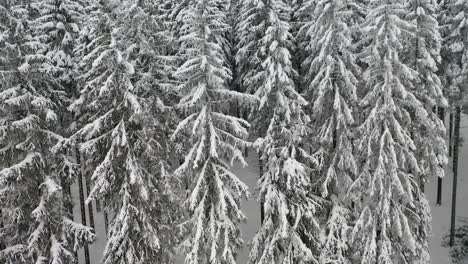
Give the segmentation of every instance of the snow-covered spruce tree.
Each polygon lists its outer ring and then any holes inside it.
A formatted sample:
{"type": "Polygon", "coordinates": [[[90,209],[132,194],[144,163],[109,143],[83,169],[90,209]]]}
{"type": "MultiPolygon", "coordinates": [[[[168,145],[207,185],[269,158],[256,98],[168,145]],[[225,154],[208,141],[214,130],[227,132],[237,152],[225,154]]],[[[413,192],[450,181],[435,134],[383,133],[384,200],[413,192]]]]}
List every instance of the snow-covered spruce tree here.
{"type": "Polygon", "coordinates": [[[447,102],[443,95],[439,77],[435,74],[438,69],[437,66],[441,61],[440,52],[442,40],[437,19],[439,8],[435,0],[409,0],[408,5],[409,12],[406,19],[414,22],[416,27],[415,33],[410,41],[412,42],[411,48],[408,47],[406,59],[406,63],[413,68],[420,74],[415,89],[415,94],[431,111],[434,106],[447,107],[447,102]]]}
{"type": "Polygon", "coordinates": [[[0,231],[0,239],[6,247],[0,251],[0,263],[66,263],[75,261],[74,253],[82,244],[94,241],[94,234],[89,228],[75,223],[66,216],[63,204],[63,193],[60,185],[61,179],[74,171],[74,166],[63,157],[52,154],[50,149],[61,137],[56,133],[60,111],[67,101],[62,86],[49,74],[47,64],[49,58],[42,53],[47,44],[35,35],[33,24],[35,10],[19,1],[11,1],[6,9],[9,16],[9,30],[4,40],[8,49],[15,55],[9,65],[13,66],[14,77],[0,86],[0,207],[6,210],[3,216],[3,226],[0,231]]]}
{"type": "MultiPolygon", "coordinates": [[[[0,5],[0,41],[2,49],[1,48],[0,55],[0,65],[1,69],[3,75],[5,70],[7,70],[7,64],[9,56],[8,51],[8,49],[6,49],[6,40],[8,37],[8,30],[10,26],[9,10],[9,6],[0,5]]],[[[6,78],[2,75],[2,77],[3,82],[6,78]]]]}
{"type": "Polygon", "coordinates": [[[442,42],[437,19],[438,7],[434,0],[413,0],[409,2],[409,9],[408,20],[414,21],[416,27],[415,32],[407,46],[411,47],[405,52],[406,64],[418,72],[418,77],[413,88],[413,92],[416,98],[422,102],[428,114],[428,119],[421,123],[415,123],[419,125],[413,129],[420,132],[413,135],[422,137],[415,139],[418,151],[418,158],[421,159],[421,177],[422,183],[426,181],[427,176],[443,177],[444,173],[442,167],[446,162],[446,145],[444,137],[445,131],[444,124],[433,110],[437,107],[447,108],[448,104],[443,94],[442,84],[437,74],[438,69],[438,65],[441,61],[440,52],[442,42]]]}
{"type": "Polygon", "coordinates": [[[181,100],[175,107],[184,117],[173,133],[172,140],[187,138],[187,151],[184,163],[174,172],[178,176],[185,179],[190,183],[186,203],[187,219],[180,225],[185,232],[185,236],[181,246],[186,253],[185,264],[206,263],[236,263],[237,253],[243,242],[240,237],[239,223],[246,219],[240,208],[240,199],[248,195],[247,187],[231,170],[232,163],[237,160],[246,165],[240,149],[246,146],[247,130],[249,125],[246,121],[226,114],[228,100],[251,100],[248,96],[229,90],[227,84],[231,73],[225,66],[225,55],[219,41],[219,37],[224,34],[227,27],[225,13],[219,9],[218,1],[204,0],[190,0],[180,10],[177,20],[182,22],[179,41],[182,53],[183,63],[174,74],[179,82],[177,89],[181,96],[181,100]]]}
{"type": "Polygon", "coordinates": [[[289,22],[290,8],[285,0],[264,1],[250,0],[244,2],[241,16],[244,20],[239,24],[241,44],[237,58],[239,62],[252,61],[250,65],[243,63],[243,72],[246,88],[253,91],[260,99],[260,105],[254,120],[255,129],[261,136],[255,144],[262,155],[261,159],[265,161],[265,167],[258,184],[260,189],[259,200],[264,203],[264,220],[253,240],[249,263],[254,264],[277,263],[317,263],[316,250],[319,246],[318,236],[319,228],[315,215],[319,206],[318,199],[311,194],[312,184],[311,171],[317,164],[315,157],[311,156],[303,146],[306,138],[310,136],[309,119],[302,108],[307,104],[305,100],[296,90],[292,77],[294,73],[290,58],[290,48],[292,44],[289,22]]]}
{"type": "Polygon", "coordinates": [[[134,1],[112,2],[102,2],[91,9],[89,20],[95,22],[94,27],[88,26],[86,32],[96,36],[87,46],[80,46],[80,52],[86,52],[81,64],[83,86],[80,97],[70,107],[78,116],[79,130],[68,139],[61,142],[56,148],[73,146],[77,142],[81,143],[80,150],[87,159],[85,166],[93,171],[91,178],[94,184],[86,202],[98,199],[103,202],[105,210],[111,217],[102,264],[155,263],[171,263],[174,236],[169,227],[172,221],[170,210],[174,208],[168,195],[167,182],[166,150],[163,140],[166,128],[163,123],[156,123],[157,118],[164,115],[162,111],[162,100],[155,91],[159,89],[155,84],[159,79],[157,66],[163,65],[158,48],[166,44],[164,35],[151,11],[151,1],[134,1]]]}
{"type": "Polygon", "coordinates": [[[302,63],[302,68],[306,71],[304,92],[305,98],[311,101],[310,114],[312,122],[313,136],[318,142],[319,153],[322,155],[323,165],[320,172],[321,194],[331,200],[331,207],[325,227],[326,238],[320,253],[319,263],[350,263],[348,256],[348,235],[350,228],[350,204],[345,195],[357,172],[357,165],[354,157],[352,143],[352,128],[354,121],[352,110],[357,102],[356,89],[360,72],[352,46],[352,27],[354,13],[350,12],[349,2],[340,0],[329,0],[313,1],[304,1],[298,13],[310,13],[314,16],[303,16],[309,20],[301,21],[303,25],[299,32],[307,56],[302,63]]]}
{"type": "Polygon", "coordinates": [[[356,153],[360,166],[358,176],[350,188],[349,195],[355,204],[353,209],[357,217],[351,235],[353,245],[355,263],[428,263],[427,240],[427,233],[420,229],[427,227],[431,216],[427,211],[427,202],[421,190],[418,178],[424,167],[424,159],[418,156],[415,139],[422,137],[423,131],[412,129],[416,127],[430,127],[431,119],[423,104],[414,94],[419,75],[410,65],[405,64],[401,57],[405,50],[405,40],[414,38],[416,26],[412,21],[405,20],[405,1],[391,1],[379,0],[369,2],[369,12],[362,26],[364,41],[362,56],[368,67],[362,76],[365,83],[361,105],[364,118],[358,129],[356,153]]]}
{"type": "MultiPolygon", "coordinates": [[[[444,171],[442,166],[447,163],[446,155],[447,151],[445,139],[445,126],[435,110],[442,108],[446,108],[448,104],[443,94],[441,82],[437,74],[438,69],[438,65],[441,61],[440,52],[442,41],[437,20],[438,8],[436,1],[432,0],[413,0],[408,2],[408,6],[409,12],[406,19],[414,22],[416,27],[414,34],[410,39],[410,42],[406,45],[407,49],[403,56],[405,64],[413,68],[418,73],[418,77],[415,81],[411,91],[413,92],[415,97],[421,102],[426,110],[428,117],[414,123],[412,135],[416,148],[415,154],[420,166],[420,173],[414,173],[423,191],[425,182],[430,178],[444,177],[444,171]]],[[[418,254],[424,255],[428,252],[428,240],[431,230],[430,221],[422,221],[418,237],[419,243],[423,248],[419,249],[418,254]]],[[[430,210],[429,205],[425,201],[424,195],[422,192],[423,199],[415,204],[418,209],[418,214],[426,217],[430,219],[430,210]]],[[[422,261],[429,262],[429,255],[426,255],[427,260],[422,261]]]]}
{"type": "Polygon", "coordinates": [[[76,40],[79,29],[78,24],[83,8],[80,0],[46,0],[36,2],[34,8],[38,10],[39,16],[35,20],[37,38],[47,45],[44,55],[48,57],[48,73],[64,86],[72,86],[75,64],[73,57],[73,50],[74,40],[76,40]]]}
{"type": "MultiPolygon", "coordinates": [[[[80,20],[83,11],[83,7],[80,0],[47,0],[33,2],[34,9],[37,10],[38,16],[34,22],[34,30],[35,38],[40,42],[44,44],[44,48],[39,52],[47,58],[44,62],[48,76],[60,85],[66,93],[66,98],[71,98],[75,96],[76,90],[74,79],[76,72],[76,59],[73,54],[74,44],[77,40],[80,20]]],[[[72,206],[70,186],[75,179],[73,174],[68,173],[68,178],[61,179],[61,184],[68,213],[72,216],[72,206]]],[[[63,137],[67,134],[69,127],[72,123],[70,113],[64,109],[71,99],[67,101],[66,105],[62,105],[57,130],[63,137]]]]}
{"type": "Polygon", "coordinates": [[[238,66],[240,90],[246,93],[254,94],[263,81],[258,73],[258,72],[262,67],[261,65],[265,56],[264,54],[260,54],[258,47],[265,30],[265,25],[261,25],[263,17],[267,15],[265,11],[260,9],[265,5],[262,0],[251,1],[243,0],[240,5],[240,12],[237,25],[238,44],[236,58],[236,62],[238,66]],[[262,26],[255,27],[255,25],[260,25],[262,26]]]}
{"type": "Polygon", "coordinates": [[[466,22],[468,18],[468,5],[467,1],[445,0],[441,6],[441,12],[440,21],[443,40],[441,52],[442,58],[442,62],[440,68],[440,75],[448,98],[451,104],[457,103],[464,95],[466,91],[464,88],[467,82],[468,70],[468,26],[466,22]]]}
{"type": "MultiPolygon", "coordinates": [[[[227,12],[227,23],[229,27],[226,33],[227,47],[225,50],[227,62],[226,64],[231,72],[232,77],[229,83],[229,89],[234,91],[241,92],[240,87],[240,78],[237,63],[236,64],[237,45],[239,41],[238,37],[237,30],[238,17],[240,13],[240,7],[243,1],[233,0],[229,0],[227,12]]],[[[245,118],[245,112],[249,111],[248,107],[243,106],[242,103],[234,102],[230,107],[230,113],[239,117],[245,118]]],[[[247,149],[244,151],[248,151],[247,149]]]]}

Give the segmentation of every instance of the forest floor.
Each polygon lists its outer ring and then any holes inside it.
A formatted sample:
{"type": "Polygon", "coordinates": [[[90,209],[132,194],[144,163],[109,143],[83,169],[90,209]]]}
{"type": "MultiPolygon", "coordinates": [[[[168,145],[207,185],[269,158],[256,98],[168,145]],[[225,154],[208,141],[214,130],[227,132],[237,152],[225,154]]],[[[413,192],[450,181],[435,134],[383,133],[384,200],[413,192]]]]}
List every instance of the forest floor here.
{"type": "MultiPolygon", "coordinates": [[[[432,236],[430,242],[430,251],[432,264],[452,264],[449,252],[449,248],[442,247],[442,243],[443,237],[449,234],[451,213],[453,180],[452,165],[452,157],[449,157],[449,165],[446,169],[446,174],[442,181],[442,206],[436,205],[437,187],[437,179],[432,179],[427,185],[425,189],[426,196],[431,206],[432,216],[432,236]]],[[[460,135],[461,134],[463,143],[459,150],[459,160],[456,211],[456,225],[459,226],[463,220],[468,218],[468,115],[462,114],[460,135]]],[[[468,259],[462,263],[468,264],[468,259]]]]}
{"type": "MultiPolygon", "coordinates": [[[[436,205],[436,201],[437,179],[433,179],[426,185],[425,192],[431,206],[433,232],[430,242],[430,251],[432,264],[452,264],[449,254],[449,249],[442,247],[442,240],[444,236],[448,234],[450,226],[452,183],[452,170],[451,165],[446,168],[446,175],[443,179],[442,202],[442,206],[436,205]]],[[[243,169],[239,164],[234,167],[235,174],[245,183],[249,186],[251,195],[250,199],[246,201],[242,201],[242,209],[248,218],[247,222],[241,225],[241,230],[243,235],[243,239],[246,243],[238,258],[238,264],[247,264],[249,244],[260,224],[260,207],[257,201],[258,193],[256,189],[256,185],[258,178],[258,157],[256,153],[251,150],[247,158],[248,166],[243,169]]],[[[468,218],[468,143],[460,147],[460,155],[458,185],[457,210],[457,221],[460,225],[462,219],[468,218]]],[[[102,213],[95,211],[97,207],[93,203],[94,213],[94,217],[97,235],[97,239],[95,243],[90,246],[90,260],[91,264],[99,264],[105,245],[104,219],[102,213]]],[[[72,194],[74,198],[74,215],[76,220],[80,222],[81,216],[80,216],[78,187],[76,183],[72,189],[72,194]]],[[[462,115],[461,128],[461,135],[468,141],[468,115],[462,115]]],[[[84,264],[83,249],[79,252],[79,264],[84,264]]],[[[182,257],[179,264],[183,264],[182,257]]],[[[450,157],[449,164],[453,163],[450,157]]]]}

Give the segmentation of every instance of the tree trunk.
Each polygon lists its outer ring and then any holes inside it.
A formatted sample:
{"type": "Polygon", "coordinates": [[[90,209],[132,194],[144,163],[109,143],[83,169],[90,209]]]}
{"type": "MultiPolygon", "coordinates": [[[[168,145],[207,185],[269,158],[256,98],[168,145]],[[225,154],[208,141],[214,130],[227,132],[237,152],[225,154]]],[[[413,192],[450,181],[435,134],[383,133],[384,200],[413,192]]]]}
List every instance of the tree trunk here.
{"type": "MultiPolygon", "coordinates": [[[[84,195],[83,182],[83,176],[84,166],[81,162],[81,153],[78,147],[78,145],[76,145],[75,150],[75,152],[77,164],[79,164],[80,168],[78,175],[79,191],[80,205],[81,217],[81,221],[82,225],[86,226],[87,225],[86,216],[85,199],[84,195]]],[[[84,244],[84,246],[85,264],[90,264],[89,248],[87,244],[84,244]]]]}
{"type": "MultiPolygon", "coordinates": [[[[1,207],[0,209],[0,229],[4,228],[5,227],[4,225],[3,218],[4,220],[3,215],[3,211],[1,207]]],[[[5,249],[6,245],[5,246],[4,241],[0,241],[0,250],[1,250],[5,249]]],[[[7,167],[10,167],[11,165],[9,160],[7,160],[6,163],[7,167]]]]}
{"type": "Polygon", "coordinates": [[[437,186],[437,199],[436,204],[438,205],[442,205],[442,178],[440,177],[438,177],[437,186]]]}
{"type": "Polygon", "coordinates": [[[453,153],[453,136],[452,138],[453,133],[454,117],[453,111],[450,111],[449,120],[449,148],[448,153],[450,158],[451,157],[453,153]]]}
{"type": "MultiPolygon", "coordinates": [[[[0,229],[3,229],[4,228],[3,219],[3,212],[1,208],[0,211],[0,229]]],[[[1,240],[0,242],[0,250],[3,250],[5,247],[4,243],[1,240]]]]}
{"type": "Polygon", "coordinates": [[[458,167],[459,150],[460,138],[460,124],[461,106],[456,106],[455,121],[454,133],[453,156],[453,179],[452,202],[451,215],[450,238],[450,247],[454,246],[455,227],[456,211],[456,205],[457,189],[458,167]]]}
{"type": "Polygon", "coordinates": [[[105,209],[104,210],[104,223],[106,238],[108,235],[108,230],[109,226],[108,228],[109,224],[108,215],[105,209]]]}
{"type": "MultiPolygon", "coordinates": [[[[261,157],[263,153],[259,152],[258,163],[259,161],[259,173],[260,179],[263,175],[263,162],[261,157]]],[[[263,224],[264,218],[264,202],[263,198],[261,198],[260,205],[260,218],[261,224],[263,224]]]]}

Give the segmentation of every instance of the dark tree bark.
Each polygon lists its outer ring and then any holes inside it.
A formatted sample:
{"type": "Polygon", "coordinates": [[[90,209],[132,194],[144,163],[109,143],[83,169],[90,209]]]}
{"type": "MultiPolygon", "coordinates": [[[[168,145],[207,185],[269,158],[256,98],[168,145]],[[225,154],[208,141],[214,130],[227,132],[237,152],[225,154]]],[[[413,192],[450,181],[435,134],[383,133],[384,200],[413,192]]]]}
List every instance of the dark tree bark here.
{"type": "MultiPolygon", "coordinates": [[[[3,217],[2,213],[3,213],[2,209],[0,209],[0,229],[3,229],[4,227],[3,221],[3,217]]],[[[3,242],[1,240],[0,242],[0,250],[3,250],[5,247],[3,242]]]]}
{"type": "MultiPolygon", "coordinates": [[[[260,179],[263,175],[263,161],[261,157],[262,155],[263,154],[259,152],[258,156],[259,168],[259,173],[260,179]]],[[[261,224],[263,224],[264,218],[264,204],[263,197],[260,202],[260,218],[261,224]]]]}
{"type": "Polygon", "coordinates": [[[454,116],[453,111],[450,111],[449,120],[449,149],[448,151],[449,157],[452,157],[453,153],[453,132],[454,120],[454,116]]]}
{"type": "Polygon", "coordinates": [[[103,212],[104,218],[104,225],[106,237],[108,236],[108,232],[109,224],[108,215],[106,211],[104,209],[104,214],[103,212]]]}
{"type": "Polygon", "coordinates": [[[436,204],[438,205],[442,205],[442,178],[440,177],[438,177],[437,190],[437,199],[436,204]]]}
{"type": "MultiPolygon", "coordinates": [[[[81,153],[79,149],[78,144],[75,148],[75,152],[77,164],[79,164],[80,168],[79,172],[78,173],[79,193],[80,203],[81,219],[81,223],[85,226],[87,225],[86,217],[85,198],[84,193],[83,178],[84,166],[81,161],[81,153]]],[[[90,264],[89,248],[87,244],[84,244],[84,246],[85,264],[90,264]]]]}
{"type": "Polygon", "coordinates": [[[455,229],[456,209],[457,186],[458,170],[459,147],[460,141],[460,123],[461,107],[457,105],[455,115],[454,139],[453,152],[453,178],[452,201],[451,215],[450,238],[450,247],[454,246],[455,229]]]}
{"type": "Polygon", "coordinates": [[[437,186],[437,197],[436,204],[438,205],[442,205],[442,178],[440,177],[438,177],[437,186]]]}

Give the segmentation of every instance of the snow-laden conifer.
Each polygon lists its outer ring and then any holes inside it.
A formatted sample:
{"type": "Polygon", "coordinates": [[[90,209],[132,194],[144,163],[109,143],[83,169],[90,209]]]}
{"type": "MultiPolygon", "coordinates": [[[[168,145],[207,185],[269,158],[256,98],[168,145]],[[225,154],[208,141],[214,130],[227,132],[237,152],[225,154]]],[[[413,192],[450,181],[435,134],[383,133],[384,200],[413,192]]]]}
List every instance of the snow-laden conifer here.
{"type": "Polygon", "coordinates": [[[241,65],[245,90],[253,93],[260,98],[259,107],[254,116],[255,130],[260,136],[255,145],[261,154],[261,158],[265,163],[264,172],[258,183],[260,191],[259,200],[264,203],[264,220],[253,240],[248,263],[262,264],[269,263],[313,263],[317,261],[315,249],[319,248],[318,233],[318,223],[315,214],[319,206],[317,198],[312,195],[312,185],[311,170],[317,165],[317,161],[304,146],[305,140],[310,134],[309,119],[302,108],[307,104],[305,100],[295,89],[295,84],[292,78],[295,72],[292,68],[291,57],[292,36],[290,32],[289,18],[291,10],[286,1],[263,1],[251,0],[243,2],[241,20],[239,24],[240,44],[237,59],[241,65]]]}
{"type": "MultiPolygon", "coordinates": [[[[429,178],[444,177],[444,171],[442,166],[447,163],[446,153],[445,130],[444,124],[437,114],[436,109],[446,108],[448,105],[443,93],[442,83],[438,75],[438,67],[441,61],[440,53],[442,40],[437,19],[439,9],[436,1],[430,0],[425,0],[421,1],[409,1],[407,19],[415,24],[415,29],[414,34],[410,39],[406,46],[407,51],[403,54],[403,61],[417,72],[417,78],[414,82],[413,92],[415,97],[420,100],[426,110],[428,117],[413,123],[416,133],[412,133],[416,148],[416,157],[420,165],[420,172],[415,174],[422,188],[429,178]]],[[[428,248],[428,240],[431,230],[430,225],[430,221],[422,221],[418,238],[421,247],[417,254],[426,255],[425,263],[429,261],[428,248]]],[[[429,204],[423,200],[417,203],[418,214],[430,220],[429,204]]]]}
{"type": "Polygon", "coordinates": [[[466,1],[456,0],[447,0],[442,2],[440,19],[441,29],[443,40],[441,52],[442,58],[442,63],[440,67],[441,72],[440,73],[442,81],[446,90],[447,96],[451,103],[458,102],[466,91],[464,88],[467,82],[468,77],[468,38],[468,26],[466,22],[468,18],[468,4],[466,1]]]}
{"type": "Polygon", "coordinates": [[[77,50],[82,57],[80,65],[82,72],[80,79],[83,85],[79,98],[69,107],[76,115],[78,129],[74,135],[58,144],[56,148],[73,146],[77,142],[80,146],[80,150],[86,159],[85,166],[92,171],[92,180],[94,184],[87,199],[88,203],[97,199],[103,202],[105,211],[111,216],[102,263],[106,264],[129,263],[170,263],[173,253],[174,233],[170,226],[174,222],[171,211],[172,195],[168,189],[169,179],[167,160],[167,148],[162,138],[166,138],[167,131],[164,122],[158,123],[158,118],[164,115],[164,106],[157,81],[161,80],[161,69],[166,62],[160,57],[162,46],[167,45],[164,33],[158,22],[156,14],[150,1],[127,1],[122,3],[106,2],[96,3],[88,8],[89,13],[87,25],[83,34],[88,34],[94,37],[86,40],[77,50]]]}
{"type": "Polygon", "coordinates": [[[12,1],[2,5],[8,16],[8,30],[4,32],[2,41],[11,56],[8,56],[9,80],[0,84],[0,207],[5,210],[2,215],[3,226],[0,230],[0,239],[5,247],[0,252],[0,263],[65,263],[75,261],[75,253],[82,244],[92,242],[95,238],[92,230],[74,222],[67,218],[64,207],[63,191],[60,184],[63,179],[71,176],[77,167],[64,156],[51,153],[51,147],[62,137],[57,133],[62,107],[68,102],[63,88],[50,74],[46,65],[48,58],[42,52],[48,43],[38,36],[36,29],[34,5],[24,5],[22,1],[12,1]]]}
{"type": "Polygon", "coordinates": [[[441,81],[437,75],[438,69],[438,65],[441,61],[440,51],[441,51],[442,40],[437,19],[439,9],[435,1],[430,0],[418,1],[409,1],[409,10],[408,19],[414,22],[416,27],[415,32],[407,46],[407,53],[405,53],[405,63],[414,69],[418,74],[413,90],[414,94],[423,104],[428,114],[428,118],[417,123],[419,126],[413,128],[420,132],[413,135],[422,137],[415,139],[418,151],[418,158],[421,164],[421,181],[425,182],[427,176],[443,177],[444,173],[441,165],[445,165],[446,145],[444,137],[445,131],[444,125],[433,109],[437,107],[446,108],[448,104],[444,96],[441,81]]]}
{"type": "Polygon", "coordinates": [[[181,22],[179,34],[179,42],[183,64],[177,69],[175,76],[179,83],[177,90],[182,98],[175,107],[184,117],[172,135],[173,140],[186,140],[186,159],[174,173],[189,182],[187,199],[184,204],[188,211],[186,219],[181,225],[185,233],[181,246],[185,253],[185,264],[206,263],[235,263],[238,251],[243,242],[240,236],[239,223],[246,219],[240,208],[240,199],[248,195],[247,186],[230,170],[233,162],[238,161],[246,166],[241,150],[246,144],[248,123],[242,119],[231,116],[227,113],[227,102],[231,100],[250,100],[248,96],[243,95],[228,89],[227,83],[231,77],[231,73],[226,67],[226,58],[219,40],[227,30],[226,15],[219,7],[219,1],[193,0],[186,2],[177,15],[177,21],[181,22]]]}
{"type": "MultiPolygon", "coordinates": [[[[41,48],[36,51],[45,57],[41,66],[50,78],[59,85],[66,94],[67,101],[61,106],[59,113],[59,121],[57,124],[57,132],[64,136],[69,135],[69,128],[73,125],[70,112],[66,111],[66,107],[70,104],[76,94],[76,84],[75,80],[77,67],[76,66],[77,59],[74,53],[74,48],[78,40],[79,27],[83,17],[83,4],[81,0],[48,0],[33,2],[32,7],[37,11],[37,18],[34,19],[34,37],[38,43],[41,43],[41,48]]],[[[61,185],[64,190],[64,194],[63,198],[69,214],[72,214],[71,185],[75,180],[74,175],[70,174],[69,177],[62,179],[61,185]]]]}
{"type": "Polygon", "coordinates": [[[73,48],[78,34],[79,28],[78,24],[82,18],[83,7],[80,0],[47,0],[43,1],[37,1],[34,7],[40,15],[35,20],[35,24],[36,38],[46,45],[42,51],[47,58],[48,73],[58,81],[65,85],[72,85],[73,77],[75,68],[75,62],[73,59],[73,48]]]}
{"type": "MultiPolygon", "coordinates": [[[[431,120],[427,109],[414,92],[419,76],[418,72],[402,58],[405,53],[407,40],[415,37],[416,24],[405,16],[405,1],[379,1],[369,1],[369,11],[362,25],[363,45],[362,59],[368,65],[363,75],[364,85],[360,104],[364,118],[358,129],[356,148],[359,167],[359,174],[351,186],[348,195],[355,204],[353,209],[357,216],[350,237],[353,244],[354,258],[357,263],[428,263],[427,233],[419,228],[426,228],[430,222],[430,216],[427,212],[427,202],[420,188],[419,176],[424,168],[424,159],[418,156],[416,139],[421,138],[424,131],[412,129],[416,127],[427,127],[431,120]]],[[[443,162],[444,156],[438,156],[438,162],[443,162]]]]}
{"type": "Polygon", "coordinates": [[[351,223],[350,212],[347,208],[352,204],[344,197],[357,172],[357,166],[353,151],[353,138],[352,131],[354,124],[353,110],[357,100],[356,92],[360,74],[360,68],[357,64],[352,38],[353,28],[357,15],[348,1],[336,0],[324,0],[320,1],[304,1],[298,12],[310,15],[301,16],[303,25],[298,33],[307,56],[303,61],[301,67],[305,73],[303,93],[311,103],[309,108],[313,131],[312,135],[324,162],[320,171],[321,195],[330,198],[331,206],[325,226],[326,239],[320,254],[320,263],[349,263],[348,250],[348,233],[351,223]]]}

